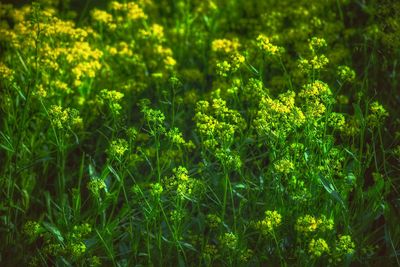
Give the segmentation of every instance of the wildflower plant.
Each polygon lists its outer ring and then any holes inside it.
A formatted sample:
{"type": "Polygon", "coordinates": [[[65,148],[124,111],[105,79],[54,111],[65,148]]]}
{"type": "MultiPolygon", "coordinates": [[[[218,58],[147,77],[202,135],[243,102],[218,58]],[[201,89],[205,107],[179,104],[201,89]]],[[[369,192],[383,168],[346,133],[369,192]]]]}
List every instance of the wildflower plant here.
{"type": "Polygon", "coordinates": [[[400,237],[398,207],[400,138],[398,105],[400,36],[396,13],[400,6],[396,1],[278,1],[274,0],[112,1],[107,2],[39,0],[20,4],[0,3],[0,253],[0,266],[318,266],[399,265],[400,237]]]}

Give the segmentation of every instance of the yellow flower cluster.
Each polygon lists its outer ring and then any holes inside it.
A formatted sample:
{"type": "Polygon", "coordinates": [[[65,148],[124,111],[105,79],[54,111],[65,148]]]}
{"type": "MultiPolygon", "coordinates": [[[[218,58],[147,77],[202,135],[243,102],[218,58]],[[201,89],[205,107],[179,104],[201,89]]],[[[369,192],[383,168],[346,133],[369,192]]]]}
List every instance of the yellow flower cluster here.
{"type": "Polygon", "coordinates": [[[96,177],[92,177],[94,178],[91,178],[87,185],[88,190],[92,193],[95,198],[99,197],[100,193],[102,190],[106,190],[107,188],[105,183],[104,180],[96,177]]]}
{"type": "Polygon", "coordinates": [[[122,157],[129,148],[128,143],[125,139],[117,139],[112,141],[111,141],[110,145],[108,149],[108,153],[111,157],[119,159],[122,157]]]}
{"type": "Polygon", "coordinates": [[[322,69],[329,63],[329,59],[324,55],[315,55],[313,58],[308,61],[311,67],[311,69],[318,70],[322,69]]]}
{"type": "Polygon", "coordinates": [[[159,133],[164,133],[165,131],[164,123],[165,119],[165,115],[164,114],[161,110],[155,109],[150,108],[146,102],[142,102],[141,107],[141,112],[142,112],[147,123],[150,128],[150,133],[151,135],[155,135],[159,133]]]}
{"type": "Polygon", "coordinates": [[[385,121],[385,120],[389,115],[389,114],[386,110],[378,101],[374,101],[370,106],[369,109],[370,113],[367,118],[367,120],[368,124],[372,127],[377,127],[382,125],[385,121]]]}
{"type": "Polygon", "coordinates": [[[217,74],[221,75],[219,76],[227,77],[229,73],[232,73],[238,70],[240,67],[245,61],[245,57],[239,53],[235,51],[230,57],[229,61],[225,60],[221,62],[217,62],[216,69],[217,74]]]}
{"type": "Polygon", "coordinates": [[[282,216],[276,211],[267,210],[265,213],[265,217],[263,220],[256,222],[255,227],[264,235],[270,235],[270,234],[274,235],[275,230],[281,225],[282,220],[282,216]]]}
{"type": "Polygon", "coordinates": [[[6,66],[3,62],[0,62],[0,78],[5,80],[12,81],[13,79],[14,71],[6,66]]]}
{"type": "Polygon", "coordinates": [[[346,123],[346,121],[344,115],[340,113],[333,112],[329,114],[328,121],[328,125],[334,129],[336,130],[343,131],[345,127],[346,123]]]}
{"type": "Polygon", "coordinates": [[[120,3],[116,1],[112,1],[110,4],[110,9],[114,11],[121,11],[125,13],[126,17],[130,20],[134,21],[143,19],[147,19],[147,16],[143,10],[138,4],[134,2],[120,3]]]}
{"type": "Polygon", "coordinates": [[[280,160],[275,163],[274,162],[274,167],[277,172],[282,174],[286,174],[286,175],[290,173],[294,170],[294,163],[291,161],[287,159],[284,159],[280,160]]]}
{"type": "Polygon", "coordinates": [[[180,199],[184,199],[186,198],[190,199],[199,190],[201,185],[199,181],[193,178],[189,177],[187,168],[181,166],[173,169],[173,174],[171,177],[163,179],[163,183],[166,189],[171,192],[175,192],[180,199]]]}
{"type": "Polygon", "coordinates": [[[319,53],[321,49],[327,46],[325,39],[316,37],[312,37],[309,42],[309,48],[311,52],[311,54],[307,57],[309,58],[301,58],[298,62],[298,66],[300,70],[304,73],[312,74],[314,70],[318,71],[326,67],[326,66],[329,62],[329,59],[323,54],[319,53]]]}
{"type": "Polygon", "coordinates": [[[60,106],[56,105],[52,105],[54,106],[51,106],[48,112],[50,119],[51,122],[53,126],[59,129],[64,129],[69,130],[73,128],[71,127],[81,127],[83,122],[81,117],[79,115],[79,111],[75,109],[72,109],[68,108],[64,109],[60,106]]]}
{"type": "Polygon", "coordinates": [[[335,251],[334,252],[334,257],[338,260],[336,261],[341,261],[342,258],[347,255],[352,254],[355,252],[355,245],[350,236],[348,235],[341,235],[343,236],[339,236],[339,238],[336,243],[335,251]]]}
{"type": "Polygon", "coordinates": [[[342,82],[350,82],[354,81],[355,77],[355,71],[349,67],[347,66],[339,66],[337,72],[337,74],[339,78],[342,82]]]}
{"type": "Polygon", "coordinates": [[[160,25],[160,24],[154,23],[147,29],[141,29],[140,32],[140,36],[144,38],[150,38],[154,40],[158,43],[165,41],[164,27],[160,25]]]}
{"type": "Polygon", "coordinates": [[[180,209],[178,210],[175,209],[170,212],[170,219],[171,221],[179,224],[184,218],[186,214],[185,210],[180,209]]]}
{"type": "Polygon", "coordinates": [[[227,233],[225,233],[220,239],[221,243],[223,247],[229,250],[236,250],[238,246],[238,239],[237,235],[231,232],[227,233]]]}
{"type": "Polygon", "coordinates": [[[282,53],[284,49],[271,43],[271,39],[266,36],[262,34],[260,34],[257,38],[257,45],[261,51],[262,50],[265,54],[272,56],[278,56],[282,53]]]}
{"type": "Polygon", "coordinates": [[[230,54],[237,51],[240,47],[240,44],[238,40],[236,39],[228,40],[230,39],[217,39],[213,41],[212,40],[211,47],[212,51],[215,52],[221,53],[230,54]]]}
{"type": "Polygon", "coordinates": [[[239,155],[235,152],[229,149],[222,149],[218,148],[215,152],[215,156],[222,164],[225,168],[232,170],[238,170],[240,169],[242,165],[242,161],[239,155]]]}
{"type": "MultiPolygon", "coordinates": [[[[47,9],[34,11],[30,10],[20,10],[21,18],[14,21],[14,27],[1,28],[1,36],[7,36],[7,43],[11,48],[19,50],[24,54],[28,55],[37,53],[40,64],[40,71],[43,76],[42,82],[47,91],[46,96],[55,94],[49,90],[51,81],[58,77],[63,81],[69,81],[72,79],[75,86],[80,86],[85,78],[94,78],[96,73],[101,67],[100,59],[102,55],[101,51],[95,48],[88,42],[89,36],[93,32],[90,28],[84,29],[75,26],[74,22],[60,19],[55,16],[56,13],[47,9]],[[31,20],[32,13],[38,12],[38,21],[33,24],[31,20]]],[[[35,57],[27,57],[26,62],[27,66],[35,69],[37,61],[35,57]]]]}
{"type": "Polygon", "coordinates": [[[323,38],[316,37],[312,37],[309,41],[309,48],[312,53],[316,53],[319,50],[327,46],[326,40],[323,38]]]}
{"type": "Polygon", "coordinates": [[[119,112],[122,108],[120,104],[121,99],[124,97],[124,94],[115,90],[110,90],[104,89],[100,91],[100,96],[102,100],[106,101],[111,111],[115,114],[119,114],[119,112]]]}
{"type": "Polygon", "coordinates": [[[172,143],[177,145],[181,145],[186,143],[182,135],[182,134],[178,128],[175,127],[171,129],[166,133],[166,136],[170,139],[172,143]]]}
{"type": "Polygon", "coordinates": [[[159,197],[162,193],[164,190],[163,191],[163,186],[159,183],[153,183],[155,184],[151,184],[151,194],[156,197],[159,197]]]}
{"type": "Polygon", "coordinates": [[[318,230],[322,232],[329,231],[333,229],[334,225],[334,223],[332,219],[328,219],[323,215],[319,218],[317,218],[311,215],[306,215],[298,218],[296,223],[295,226],[295,230],[299,233],[301,233],[307,235],[315,232],[318,230]]]}
{"type": "Polygon", "coordinates": [[[216,148],[220,145],[228,145],[232,143],[235,133],[244,128],[245,123],[238,111],[230,109],[226,106],[226,101],[220,98],[212,99],[211,107],[209,101],[201,101],[197,102],[195,120],[197,129],[199,133],[204,140],[204,144],[209,148],[216,148]]]}
{"type": "Polygon", "coordinates": [[[92,19],[99,22],[104,24],[108,24],[112,22],[113,18],[111,14],[107,13],[106,11],[100,10],[96,8],[91,11],[91,15],[92,19]]]}
{"type": "Polygon", "coordinates": [[[42,227],[39,222],[33,221],[28,221],[24,224],[23,228],[23,232],[31,241],[35,240],[39,236],[42,231],[42,227]]]}
{"type": "Polygon", "coordinates": [[[330,250],[328,245],[326,241],[324,239],[320,238],[316,239],[312,239],[309,244],[309,248],[308,251],[311,255],[311,257],[318,258],[322,256],[323,254],[328,253],[329,253],[330,250]]]}
{"type": "Polygon", "coordinates": [[[237,39],[230,40],[228,39],[215,39],[211,45],[211,49],[219,58],[216,63],[216,70],[217,74],[223,77],[227,77],[231,73],[236,72],[245,61],[245,57],[239,53],[238,49],[240,48],[240,44],[237,39]]]}
{"type": "Polygon", "coordinates": [[[94,78],[96,73],[101,67],[100,59],[103,54],[100,50],[92,48],[88,42],[75,42],[73,46],[65,51],[66,55],[66,61],[72,65],[72,72],[75,78],[74,83],[75,86],[79,87],[82,83],[83,78],[87,77],[90,78],[94,78]]]}
{"type": "Polygon", "coordinates": [[[312,83],[306,84],[300,92],[299,95],[305,102],[304,108],[305,106],[305,113],[307,117],[312,118],[319,118],[325,113],[326,109],[326,105],[334,103],[334,99],[331,91],[328,85],[321,81],[317,80],[312,83]]]}
{"type": "Polygon", "coordinates": [[[280,138],[285,139],[291,131],[303,125],[305,121],[305,117],[300,108],[295,106],[295,98],[296,94],[292,91],[287,92],[279,95],[278,99],[273,99],[268,96],[266,97],[262,97],[259,106],[255,120],[253,122],[259,134],[266,134],[276,138],[280,138]]]}

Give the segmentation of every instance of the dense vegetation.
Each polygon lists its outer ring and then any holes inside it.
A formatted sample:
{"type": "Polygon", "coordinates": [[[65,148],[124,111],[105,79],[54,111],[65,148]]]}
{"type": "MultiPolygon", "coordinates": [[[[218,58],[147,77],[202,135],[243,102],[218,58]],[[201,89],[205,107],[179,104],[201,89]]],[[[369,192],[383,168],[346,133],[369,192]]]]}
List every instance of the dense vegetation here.
{"type": "Polygon", "coordinates": [[[198,0],[74,1],[43,0],[24,5],[0,4],[0,266],[391,266],[400,265],[400,121],[399,116],[400,2],[385,0],[262,0],[198,0]]]}

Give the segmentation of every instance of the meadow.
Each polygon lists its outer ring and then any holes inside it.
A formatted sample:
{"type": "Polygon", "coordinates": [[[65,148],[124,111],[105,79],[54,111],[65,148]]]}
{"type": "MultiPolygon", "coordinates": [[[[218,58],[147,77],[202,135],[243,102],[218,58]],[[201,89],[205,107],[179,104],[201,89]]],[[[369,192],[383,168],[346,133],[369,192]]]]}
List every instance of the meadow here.
{"type": "Polygon", "coordinates": [[[393,0],[191,0],[84,1],[40,0],[0,2],[0,266],[356,266],[400,266],[400,78],[400,2],[393,0]]]}

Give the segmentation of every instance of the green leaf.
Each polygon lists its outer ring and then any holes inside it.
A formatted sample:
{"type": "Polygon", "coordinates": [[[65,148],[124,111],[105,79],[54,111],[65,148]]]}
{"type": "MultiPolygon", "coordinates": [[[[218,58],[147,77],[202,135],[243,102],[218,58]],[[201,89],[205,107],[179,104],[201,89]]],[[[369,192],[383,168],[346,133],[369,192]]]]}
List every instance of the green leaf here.
{"type": "Polygon", "coordinates": [[[64,242],[64,239],[61,233],[57,227],[49,223],[45,222],[42,223],[45,228],[56,237],[57,240],[62,243],[64,242]]]}
{"type": "Polygon", "coordinates": [[[319,175],[319,179],[326,191],[337,201],[344,207],[345,207],[345,204],[339,193],[335,188],[333,184],[320,174],[319,175]]]}

